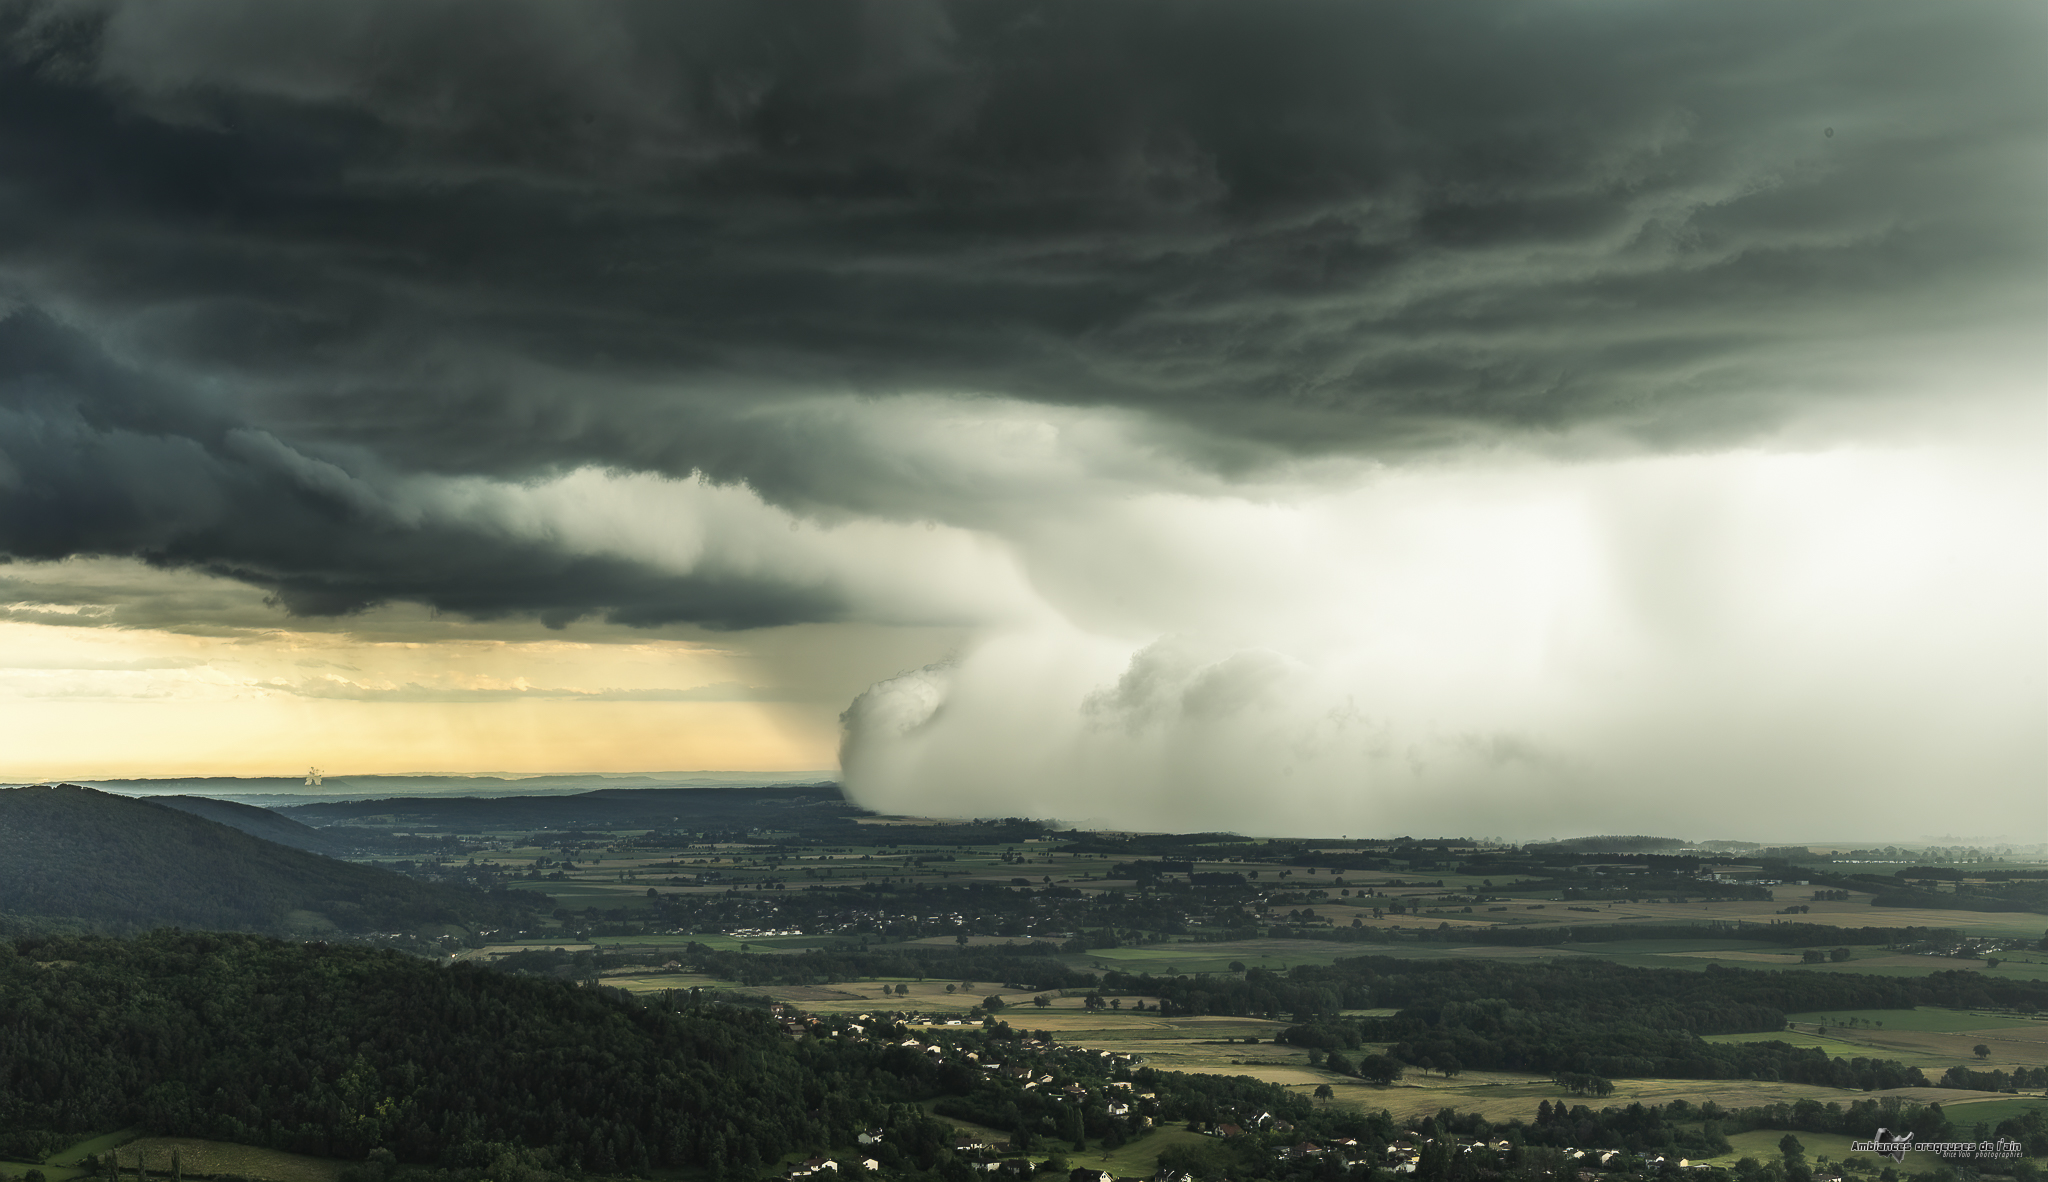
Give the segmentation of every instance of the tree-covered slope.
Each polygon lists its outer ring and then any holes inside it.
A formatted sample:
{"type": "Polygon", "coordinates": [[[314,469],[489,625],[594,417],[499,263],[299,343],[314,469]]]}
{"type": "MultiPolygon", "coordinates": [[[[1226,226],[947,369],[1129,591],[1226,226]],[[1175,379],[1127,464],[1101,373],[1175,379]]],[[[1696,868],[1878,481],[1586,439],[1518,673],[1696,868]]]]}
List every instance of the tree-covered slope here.
{"type": "Polygon", "coordinates": [[[460,964],[449,966],[358,945],[297,944],[244,935],[158,932],[135,938],[67,937],[0,942],[0,1133],[24,1153],[129,1124],[163,1134],[207,1137],[361,1161],[373,1148],[419,1163],[481,1164],[508,1144],[549,1151],[560,1164],[610,1170],[687,1165],[750,1171],[790,1150],[847,1143],[859,1129],[889,1125],[894,1154],[948,1131],[906,1103],[944,1090],[931,1056],[884,1040],[854,1044],[790,1037],[763,1011],[710,1006],[689,1014],[643,1007],[615,993],[460,964]]]}
{"type": "Polygon", "coordinates": [[[415,881],[388,871],[344,862],[267,841],[209,819],[155,803],[68,785],[0,789],[0,912],[18,916],[70,918],[120,930],[167,926],[270,932],[294,930],[294,912],[315,912],[346,932],[388,930],[431,923],[494,924],[511,921],[521,910],[515,897],[415,881]]]}
{"type": "Polygon", "coordinates": [[[149,798],[151,802],[218,822],[261,839],[297,849],[328,855],[342,853],[342,844],[324,832],[265,808],[200,796],[167,795],[149,798]]]}

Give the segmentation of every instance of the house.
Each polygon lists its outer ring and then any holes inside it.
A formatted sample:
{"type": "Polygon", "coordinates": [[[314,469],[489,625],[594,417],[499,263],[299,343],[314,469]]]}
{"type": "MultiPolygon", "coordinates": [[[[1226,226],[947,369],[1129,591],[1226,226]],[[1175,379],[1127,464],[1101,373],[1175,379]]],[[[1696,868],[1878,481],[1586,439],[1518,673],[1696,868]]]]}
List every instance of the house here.
{"type": "Polygon", "coordinates": [[[1235,1137],[1244,1135],[1244,1129],[1236,1124],[1232,1123],[1224,1123],[1216,1126],[1214,1131],[1215,1135],[1226,1138],[1235,1137]]]}
{"type": "Polygon", "coordinates": [[[870,1129],[859,1134],[857,1140],[860,1145],[865,1146],[880,1144],[884,1138],[884,1132],[879,1129],[870,1129]]]}
{"type": "Polygon", "coordinates": [[[1074,1168],[1068,1175],[1069,1182],[1116,1182],[1115,1176],[1103,1171],[1086,1168],[1074,1168]]]}

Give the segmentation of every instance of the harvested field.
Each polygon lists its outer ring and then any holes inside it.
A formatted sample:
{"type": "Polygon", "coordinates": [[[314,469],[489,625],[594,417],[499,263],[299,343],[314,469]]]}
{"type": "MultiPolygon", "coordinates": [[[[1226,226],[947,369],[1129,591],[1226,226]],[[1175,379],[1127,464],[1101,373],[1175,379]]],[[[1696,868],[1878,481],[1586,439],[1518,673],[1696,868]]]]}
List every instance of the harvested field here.
{"type": "Polygon", "coordinates": [[[2037,1031],[2026,1031],[2032,1037],[1995,1037],[1991,1031],[1948,1033],[1885,1030],[1880,1032],[1856,1032],[1853,1036],[1856,1042],[1884,1050],[1915,1053],[1940,1059],[1949,1065],[1958,1065],[1977,1069],[2048,1066],[2048,1044],[2037,1031]],[[1993,1052],[1988,1059],[1979,1059],[1973,1052],[1973,1047],[1980,1044],[1988,1046],[1993,1052]]]}
{"type": "Polygon", "coordinates": [[[1601,1107],[1622,1107],[1630,1103],[1663,1104],[1681,1098],[1696,1104],[1712,1101],[1728,1109],[1812,1099],[1845,1104],[1858,1099],[1892,1096],[1919,1103],[1966,1104],[1972,1101],[2010,1099],[1995,1093],[1933,1088],[1910,1088],[1868,1093],[1783,1082],[1615,1079],[1613,1095],[1598,1099],[1573,1095],[1544,1077],[1498,1073],[1477,1073],[1447,1081],[1431,1079],[1419,1084],[1406,1080],[1389,1088],[1331,1077],[1316,1082],[1331,1082],[1337,1103],[1365,1111],[1388,1110],[1398,1118],[1433,1114],[1445,1107],[1484,1114],[1489,1120],[1531,1119],[1539,1102],[1546,1100],[1601,1107]]]}
{"type": "Polygon", "coordinates": [[[123,1167],[132,1167],[139,1153],[144,1156],[151,1175],[170,1177],[172,1151],[176,1149],[184,1176],[234,1175],[271,1182],[337,1182],[348,1163],[222,1142],[183,1138],[148,1137],[128,1143],[117,1151],[123,1167]]]}

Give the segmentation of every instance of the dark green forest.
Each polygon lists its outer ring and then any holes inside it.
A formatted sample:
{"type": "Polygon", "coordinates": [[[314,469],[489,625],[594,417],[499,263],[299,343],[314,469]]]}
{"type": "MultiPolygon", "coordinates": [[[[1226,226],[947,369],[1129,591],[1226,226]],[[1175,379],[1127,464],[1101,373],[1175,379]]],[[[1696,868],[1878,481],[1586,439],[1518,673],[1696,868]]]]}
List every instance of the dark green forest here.
{"type": "MultiPolygon", "coordinates": [[[[160,932],[129,940],[92,936],[0,943],[0,1125],[46,1147],[134,1123],[153,1133],[206,1137],[355,1160],[380,1147],[409,1162],[479,1165],[504,1144],[550,1149],[562,1164],[607,1171],[673,1164],[750,1169],[789,1151],[850,1140],[857,1127],[917,1121],[891,1108],[940,1090],[929,1057],[882,1043],[791,1039],[761,1011],[712,1006],[678,1014],[599,990],[352,946],[286,943],[253,936],[160,932]]],[[[898,1151],[942,1132],[912,1128],[896,1141],[898,1151]]]]}

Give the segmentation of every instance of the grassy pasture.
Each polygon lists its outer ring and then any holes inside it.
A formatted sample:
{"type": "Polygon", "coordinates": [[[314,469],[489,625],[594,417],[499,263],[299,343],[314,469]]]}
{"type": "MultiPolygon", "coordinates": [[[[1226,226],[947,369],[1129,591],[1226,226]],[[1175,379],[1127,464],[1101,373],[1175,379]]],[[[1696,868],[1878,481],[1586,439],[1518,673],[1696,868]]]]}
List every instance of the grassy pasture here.
{"type": "Polygon", "coordinates": [[[40,1170],[50,1182],[63,1182],[86,1177],[87,1173],[83,1167],[59,1167],[44,1163],[30,1162],[0,1158],[0,1178],[20,1178],[30,1169],[40,1170]]]}
{"type": "MultiPolygon", "coordinates": [[[[1809,1164],[1822,1154],[1838,1162],[1852,1154],[1850,1147],[1857,1138],[1845,1135],[1786,1130],[1760,1129],[1728,1135],[1732,1151],[1719,1157],[1699,1159],[1716,1165],[1732,1165],[1743,1157],[1751,1157],[1762,1163],[1782,1160],[1779,1144],[1788,1131],[1799,1140],[1809,1164]]],[[[1865,1138],[1876,1134],[1873,1128],[1865,1138]]]]}
{"type": "Polygon", "coordinates": [[[59,1166],[77,1166],[89,1155],[102,1153],[135,1140],[142,1131],[137,1128],[129,1128],[101,1135],[78,1142],[51,1156],[48,1160],[49,1164],[59,1166]]]}
{"type": "MultiPolygon", "coordinates": [[[[971,1133],[992,1143],[996,1143],[1008,1140],[1010,1133],[960,1118],[932,1113],[933,1117],[957,1130],[971,1133]]],[[[928,1111],[936,1104],[936,1100],[924,1102],[920,1105],[928,1111]]]]}
{"type": "Polygon", "coordinates": [[[1974,1125],[1982,1123],[1988,1133],[2005,1120],[2021,1116],[2031,1111],[2040,1111],[2048,1115],[2048,1097],[2031,1096],[2027,1097],[2002,1097],[1944,1104],[1944,1112],[1951,1125],[1963,1130],[1966,1138],[1974,1125]]]}
{"type": "Polygon", "coordinates": [[[1212,1142],[1212,1138],[1180,1128],[1169,1127],[1152,1130],[1148,1135],[1136,1139],[1115,1150],[1103,1150],[1096,1146],[1081,1152],[1069,1151],[1068,1156],[1072,1166],[1106,1171],[1118,1177],[1147,1177],[1156,1172],[1157,1157],[1162,1152],[1175,1146],[1201,1142],[1212,1142]]]}

